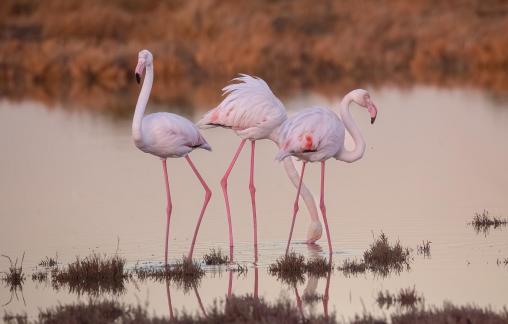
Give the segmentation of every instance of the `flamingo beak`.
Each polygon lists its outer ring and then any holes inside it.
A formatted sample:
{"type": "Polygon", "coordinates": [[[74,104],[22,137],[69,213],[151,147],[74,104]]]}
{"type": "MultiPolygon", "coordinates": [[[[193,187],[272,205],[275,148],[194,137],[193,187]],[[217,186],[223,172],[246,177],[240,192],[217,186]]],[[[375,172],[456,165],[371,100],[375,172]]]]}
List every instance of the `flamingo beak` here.
{"type": "Polygon", "coordinates": [[[145,68],[145,61],[143,60],[139,60],[135,70],[135,75],[137,83],[140,84],[141,79],[141,75],[143,72],[145,68]]]}
{"type": "Polygon", "coordinates": [[[377,116],[377,108],[374,103],[370,102],[369,102],[368,106],[368,110],[370,114],[371,118],[371,124],[374,124],[375,121],[377,116]]]}

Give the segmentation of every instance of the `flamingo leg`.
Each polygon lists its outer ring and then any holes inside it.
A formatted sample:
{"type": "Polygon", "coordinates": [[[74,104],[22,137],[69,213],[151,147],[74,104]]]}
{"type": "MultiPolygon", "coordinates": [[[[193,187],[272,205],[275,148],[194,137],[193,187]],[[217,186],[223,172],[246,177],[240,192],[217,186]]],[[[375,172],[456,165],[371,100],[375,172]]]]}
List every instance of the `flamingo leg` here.
{"type": "Polygon", "coordinates": [[[230,297],[232,296],[233,277],[233,272],[231,271],[229,271],[228,289],[228,293],[227,296],[230,297]]]}
{"type": "Polygon", "coordinates": [[[202,185],[205,191],[205,196],[203,205],[197,222],[190,250],[188,255],[188,259],[192,261],[192,257],[196,240],[201,222],[205,211],[211,197],[211,191],[204,180],[201,176],[194,164],[190,158],[188,154],[186,157],[185,157],[191,168],[195,174],[202,185]]]}
{"type": "Polygon", "coordinates": [[[286,257],[288,253],[294,227],[296,216],[297,213],[299,209],[299,205],[298,204],[302,182],[304,175],[305,167],[307,162],[303,160],[299,184],[298,186],[297,193],[294,205],[293,215],[291,227],[289,235],[289,237],[286,250],[286,257]]]}
{"type": "Polygon", "coordinates": [[[169,281],[170,280],[166,280],[166,289],[168,304],[170,319],[171,321],[174,318],[172,305],[170,292],[169,281]]]}
{"type": "Polygon", "coordinates": [[[253,222],[253,226],[254,248],[255,258],[255,262],[256,264],[258,260],[258,256],[257,233],[257,225],[256,208],[256,204],[255,195],[256,189],[254,185],[254,164],[255,144],[255,140],[251,140],[251,155],[250,178],[249,189],[251,197],[252,206],[253,222]]]}
{"type": "Polygon", "coordinates": [[[224,196],[226,206],[228,225],[229,234],[230,252],[230,262],[234,261],[233,260],[233,240],[232,227],[230,207],[228,194],[227,189],[227,183],[229,175],[231,172],[244,145],[247,140],[243,139],[242,140],[229,166],[221,180],[221,186],[224,196]]]}
{"type": "Polygon", "coordinates": [[[331,277],[332,267],[332,259],[330,255],[329,264],[329,270],[327,276],[325,292],[323,298],[323,307],[326,320],[327,318],[328,320],[328,311],[329,291],[331,277]]]}
{"type": "Polygon", "coordinates": [[[202,312],[205,317],[207,316],[207,314],[204,307],[201,299],[199,293],[195,284],[193,284],[193,288],[197,299],[198,301],[199,306],[202,312]]]}
{"type": "Polygon", "coordinates": [[[254,281],[254,297],[257,301],[258,297],[258,292],[259,280],[259,276],[258,274],[259,270],[257,266],[255,268],[255,273],[254,271],[255,276],[254,281]]]}
{"type": "Polygon", "coordinates": [[[329,228],[326,215],[326,207],[324,201],[324,188],[325,168],[325,161],[321,161],[321,186],[320,203],[320,207],[322,214],[327,236],[329,251],[330,258],[331,260],[332,250],[331,238],[330,235],[329,228]]]}
{"type": "Polygon", "coordinates": [[[166,209],[166,218],[167,216],[166,225],[165,247],[165,265],[167,268],[168,262],[167,263],[168,256],[168,251],[169,235],[170,221],[172,209],[172,205],[169,184],[169,180],[167,170],[166,158],[165,160],[162,160],[163,168],[163,172],[165,180],[166,196],[167,200],[166,209]]]}
{"type": "Polygon", "coordinates": [[[296,283],[295,282],[294,287],[296,298],[297,305],[300,312],[300,313],[302,320],[304,320],[304,316],[303,307],[302,301],[300,295],[299,295],[296,283]]]}

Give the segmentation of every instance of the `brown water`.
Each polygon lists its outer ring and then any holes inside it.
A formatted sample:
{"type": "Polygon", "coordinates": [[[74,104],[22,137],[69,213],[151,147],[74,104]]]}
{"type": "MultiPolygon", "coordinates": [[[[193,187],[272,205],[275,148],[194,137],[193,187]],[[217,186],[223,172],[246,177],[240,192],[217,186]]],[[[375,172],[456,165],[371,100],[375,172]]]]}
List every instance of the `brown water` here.
{"type": "MultiPolygon", "coordinates": [[[[508,102],[495,100],[485,93],[468,90],[439,90],[431,88],[416,88],[412,90],[380,89],[371,93],[379,109],[378,121],[371,127],[367,114],[357,108],[352,112],[369,144],[364,159],[351,165],[330,160],[327,170],[327,205],[334,248],[334,261],[337,266],[346,258],[359,257],[380,231],[414,249],[423,240],[432,240],[430,260],[416,254],[410,271],[380,279],[369,275],[347,278],[337,271],[331,275],[329,309],[346,319],[365,310],[382,313],[374,303],[378,291],[387,289],[393,292],[413,286],[424,295],[427,304],[440,304],[447,299],[457,304],[473,303],[500,309],[508,299],[508,267],[497,265],[495,260],[508,257],[508,228],[494,229],[486,236],[477,233],[467,224],[475,212],[487,209],[494,215],[508,217],[508,102]]],[[[0,106],[0,253],[18,257],[26,250],[24,266],[29,275],[43,257],[56,255],[63,264],[94,251],[114,254],[119,237],[120,252],[133,267],[137,261],[158,264],[163,260],[164,208],[164,189],[160,160],[136,150],[130,138],[130,121],[115,120],[103,115],[47,108],[35,102],[13,103],[3,100],[0,106]]],[[[270,142],[258,142],[256,164],[259,240],[259,294],[271,301],[283,295],[295,300],[294,289],[276,281],[266,270],[266,266],[283,254],[295,190],[274,158],[277,149],[270,142]]],[[[214,152],[197,151],[191,155],[214,193],[202,225],[195,255],[198,259],[213,246],[227,251],[227,230],[225,212],[219,181],[239,141],[229,130],[215,129],[204,132],[214,152]]],[[[183,159],[171,159],[168,163],[174,205],[171,231],[170,256],[174,260],[186,253],[203,197],[202,189],[183,159]]],[[[249,267],[247,275],[233,278],[233,294],[253,293],[255,272],[252,262],[250,198],[248,188],[248,152],[244,151],[229,181],[237,260],[249,267]]],[[[3,310],[33,315],[48,306],[88,298],[34,283],[28,278],[23,288],[24,301],[15,299],[3,310]]],[[[150,310],[160,315],[168,315],[165,283],[129,283],[120,300],[133,304],[148,301],[150,310]]],[[[197,289],[205,306],[227,294],[229,275],[208,274],[197,289]]],[[[312,249],[303,244],[309,217],[303,208],[296,222],[294,250],[308,256],[327,253],[324,236],[318,243],[324,250],[312,249]]],[[[337,98],[324,98],[308,94],[285,100],[290,113],[309,105],[337,103],[337,98]]],[[[193,290],[187,293],[171,287],[173,308],[199,311],[198,303],[193,290]]],[[[323,294],[326,283],[324,279],[309,279],[297,287],[300,295],[307,291],[323,294]]],[[[319,165],[311,165],[305,179],[314,193],[318,192],[319,165]]],[[[12,294],[6,286],[0,289],[0,304],[7,302],[12,294]]],[[[305,306],[305,311],[323,312],[321,303],[305,306]]],[[[1,258],[0,270],[5,270],[9,264],[1,258]]],[[[195,120],[201,115],[201,111],[189,117],[195,120]]]]}

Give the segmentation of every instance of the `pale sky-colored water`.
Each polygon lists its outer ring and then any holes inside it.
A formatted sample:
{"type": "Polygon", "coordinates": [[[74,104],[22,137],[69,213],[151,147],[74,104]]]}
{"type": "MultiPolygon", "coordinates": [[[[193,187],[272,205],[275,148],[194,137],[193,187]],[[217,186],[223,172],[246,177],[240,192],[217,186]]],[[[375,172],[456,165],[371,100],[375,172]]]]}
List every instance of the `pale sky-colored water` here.
{"type": "MultiPolygon", "coordinates": [[[[380,111],[376,123],[371,127],[368,114],[354,106],[352,112],[367,141],[367,151],[363,160],[352,165],[330,160],[327,165],[326,201],[334,248],[334,261],[337,266],[347,257],[359,257],[372,241],[372,235],[384,231],[390,238],[414,249],[423,240],[431,240],[432,259],[415,256],[411,271],[381,279],[368,275],[348,279],[336,270],[330,280],[330,310],[347,318],[363,311],[363,307],[379,313],[374,301],[378,291],[388,289],[393,292],[412,286],[425,295],[427,304],[441,304],[445,299],[460,304],[473,303],[498,309],[508,301],[508,267],[498,266],[495,260],[508,257],[508,228],[492,230],[488,236],[478,235],[467,225],[476,211],[489,210],[492,215],[508,217],[508,103],[496,101],[480,91],[416,88],[412,90],[384,89],[370,92],[380,111]]],[[[63,263],[71,262],[77,255],[86,256],[92,251],[114,253],[120,238],[120,252],[132,266],[138,261],[163,261],[164,212],[165,198],[160,160],[136,150],[130,138],[130,121],[114,121],[105,116],[51,109],[34,102],[12,103],[3,99],[0,106],[0,253],[12,256],[26,255],[24,264],[29,275],[42,258],[57,254],[63,263]]],[[[277,149],[271,142],[258,142],[256,158],[256,178],[260,251],[259,293],[270,301],[284,295],[294,300],[294,291],[267,274],[266,266],[284,253],[295,190],[274,158],[277,149]]],[[[202,225],[195,256],[199,258],[212,247],[227,247],[227,229],[225,211],[219,181],[240,141],[230,130],[214,129],[203,131],[214,152],[194,151],[191,157],[214,193],[202,225]]],[[[170,159],[168,165],[174,207],[171,228],[170,257],[175,259],[186,253],[204,193],[184,159],[170,159]]],[[[248,189],[249,151],[245,148],[229,181],[237,259],[250,267],[247,276],[233,279],[233,291],[237,294],[252,293],[254,282],[250,196],[248,189]]],[[[16,300],[3,309],[9,311],[26,311],[34,315],[40,308],[76,300],[77,296],[34,284],[29,277],[23,289],[26,305],[16,300]]],[[[150,283],[131,285],[120,299],[130,303],[149,301],[150,309],[161,316],[168,313],[165,284],[150,283]]],[[[208,275],[197,289],[206,306],[227,293],[228,272],[220,276],[208,275]]],[[[284,101],[291,114],[307,105],[334,105],[339,101],[307,94],[284,101]]],[[[303,207],[296,223],[293,248],[307,256],[316,254],[303,244],[309,217],[303,207]]],[[[192,290],[187,295],[172,286],[172,301],[175,309],[199,310],[192,290]]],[[[313,164],[306,171],[305,181],[314,193],[319,193],[319,164],[313,164]]],[[[10,298],[9,288],[0,288],[0,305],[10,298]]],[[[298,286],[299,293],[314,286],[315,279],[298,286]]],[[[316,292],[323,293],[326,279],[318,279],[316,292]]],[[[326,241],[324,237],[318,242],[326,256],[326,241]]],[[[1,258],[0,270],[7,269],[7,261],[1,258]]],[[[322,304],[313,305],[316,312],[322,312],[322,304]]],[[[197,121],[202,112],[190,117],[197,121]]]]}

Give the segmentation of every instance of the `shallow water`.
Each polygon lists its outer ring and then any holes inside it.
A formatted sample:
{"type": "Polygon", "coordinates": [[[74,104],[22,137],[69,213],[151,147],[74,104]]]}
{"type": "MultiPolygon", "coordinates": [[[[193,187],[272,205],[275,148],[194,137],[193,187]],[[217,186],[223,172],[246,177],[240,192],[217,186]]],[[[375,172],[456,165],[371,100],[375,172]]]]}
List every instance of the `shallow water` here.
{"type": "MultiPolygon", "coordinates": [[[[430,88],[415,88],[411,90],[383,89],[370,91],[380,111],[375,126],[370,126],[368,115],[354,107],[352,112],[368,143],[364,159],[351,165],[331,160],[327,165],[326,201],[334,249],[333,261],[337,267],[345,258],[359,258],[380,231],[414,249],[423,240],[432,240],[430,260],[415,253],[411,271],[376,279],[370,274],[347,278],[335,270],[330,279],[329,310],[346,319],[366,309],[375,313],[384,313],[375,304],[377,292],[387,289],[394,293],[400,289],[415,286],[425,297],[426,304],[441,304],[446,299],[460,305],[469,303],[501,309],[508,299],[508,267],[497,265],[495,260],[508,257],[508,228],[492,229],[488,235],[478,234],[467,224],[475,213],[487,208],[492,215],[508,217],[508,144],[508,102],[496,100],[481,92],[469,90],[442,90],[430,88]]],[[[26,252],[24,267],[30,276],[41,259],[58,254],[59,261],[65,264],[92,252],[115,253],[119,239],[119,251],[132,267],[138,262],[160,263],[163,259],[164,213],[165,198],[160,160],[137,151],[130,138],[130,121],[115,120],[103,115],[49,108],[34,102],[12,103],[3,99],[0,104],[0,253],[14,257],[26,252]]],[[[267,273],[267,266],[284,253],[295,190],[274,158],[277,148],[270,142],[258,142],[256,157],[256,177],[260,260],[257,269],[253,266],[252,221],[248,183],[248,149],[242,153],[229,181],[237,261],[249,267],[245,276],[232,275],[233,294],[253,293],[257,271],[259,295],[271,301],[285,295],[295,301],[295,289],[279,282],[267,273]]],[[[197,259],[210,249],[220,247],[227,252],[227,224],[219,181],[240,140],[228,130],[214,129],[203,131],[214,151],[195,151],[192,158],[214,193],[203,222],[195,253],[197,259]]],[[[204,194],[200,185],[183,159],[171,159],[168,164],[174,207],[171,228],[170,256],[173,261],[186,254],[204,194]]],[[[23,288],[24,303],[21,296],[2,308],[6,311],[34,314],[48,306],[89,298],[35,283],[29,277],[23,288]]],[[[148,302],[150,311],[160,315],[168,315],[166,285],[149,281],[144,283],[129,283],[120,300],[134,304],[148,302]]],[[[230,280],[229,273],[215,274],[208,272],[197,289],[205,306],[226,295],[230,280]]],[[[307,256],[328,255],[325,236],[315,248],[304,245],[308,215],[303,207],[296,221],[293,249],[307,256]]],[[[172,308],[199,312],[199,306],[194,291],[186,292],[171,286],[172,308]]],[[[291,113],[311,104],[329,105],[338,103],[338,98],[326,98],[307,94],[284,101],[291,113]]],[[[299,294],[313,292],[323,294],[327,278],[313,278],[296,287],[299,294]]],[[[314,193],[318,193],[319,168],[316,164],[307,169],[305,181],[314,193]]],[[[7,302],[11,296],[7,286],[0,289],[0,304],[7,302]]],[[[305,311],[323,312],[323,304],[305,305],[305,311]]],[[[2,257],[0,270],[5,270],[9,263],[2,257]]],[[[197,120],[204,111],[198,111],[189,118],[197,120]]]]}

